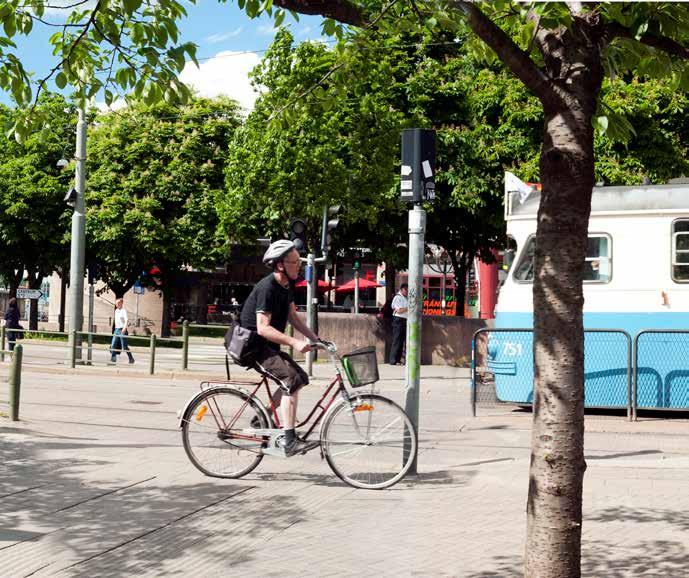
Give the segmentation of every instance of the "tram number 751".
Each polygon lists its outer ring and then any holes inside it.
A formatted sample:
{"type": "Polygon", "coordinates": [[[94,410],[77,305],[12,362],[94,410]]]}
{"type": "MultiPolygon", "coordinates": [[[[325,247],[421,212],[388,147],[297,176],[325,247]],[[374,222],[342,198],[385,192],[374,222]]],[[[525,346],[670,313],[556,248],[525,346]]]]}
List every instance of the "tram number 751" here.
{"type": "Polygon", "coordinates": [[[503,342],[503,355],[509,357],[521,356],[523,352],[523,348],[522,343],[516,342],[517,343],[509,342],[503,342]]]}

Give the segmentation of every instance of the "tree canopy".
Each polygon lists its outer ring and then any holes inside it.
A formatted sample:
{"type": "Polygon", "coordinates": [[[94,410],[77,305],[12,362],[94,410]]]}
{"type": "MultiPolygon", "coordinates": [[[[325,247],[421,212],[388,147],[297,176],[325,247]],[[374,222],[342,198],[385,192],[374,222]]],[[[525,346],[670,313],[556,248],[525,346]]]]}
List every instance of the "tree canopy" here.
{"type": "MultiPolygon", "coordinates": [[[[38,104],[39,110],[48,123],[42,131],[32,134],[21,144],[11,141],[6,142],[0,149],[0,273],[4,279],[9,280],[11,294],[15,292],[26,271],[30,288],[39,288],[43,278],[65,263],[68,257],[70,211],[63,199],[70,185],[71,172],[59,169],[57,163],[63,156],[69,158],[74,147],[76,114],[71,106],[60,95],[43,95],[38,104]]],[[[0,110],[0,123],[5,126],[11,126],[18,112],[3,106],[0,110]]],[[[35,328],[37,311],[35,306],[32,311],[31,327],[35,328]]]]}
{"type": "Polygon", "coordinates": [[[89,136],[87,207],[87,243],[89,254],[100,264],[100,276],[118,297],[127,291],[141,276],[155,266],[159,269],[160,288],[166,290],[185,266],[200,268],[212,267],[224,255],[225,239],[218,235],[216,204],[223,187],[223,170],[229,142],[239,122],[237,104],[227,99],[196,99],[181,109],[164,104],[153,105],[137,104],[118,112],[101,115],[89,136]]]}

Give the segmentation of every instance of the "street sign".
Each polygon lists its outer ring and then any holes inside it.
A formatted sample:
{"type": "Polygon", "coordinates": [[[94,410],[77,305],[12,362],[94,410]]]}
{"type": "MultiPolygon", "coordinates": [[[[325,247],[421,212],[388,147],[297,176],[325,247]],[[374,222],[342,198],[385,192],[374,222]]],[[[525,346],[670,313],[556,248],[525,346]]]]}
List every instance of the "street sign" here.
{"type": "Polygon", "coordinates": [[[18,288],[16,293],[16,297],[20,299],[38,299],[43,296],[43,292],[37,289],[18,288]]]}
{"type": "Polygon", "coordinates": [[[141,295],[142,295],[145,293],[145,289],[143,286],[134,284],[133,289],[134,294],[141,295]]]}

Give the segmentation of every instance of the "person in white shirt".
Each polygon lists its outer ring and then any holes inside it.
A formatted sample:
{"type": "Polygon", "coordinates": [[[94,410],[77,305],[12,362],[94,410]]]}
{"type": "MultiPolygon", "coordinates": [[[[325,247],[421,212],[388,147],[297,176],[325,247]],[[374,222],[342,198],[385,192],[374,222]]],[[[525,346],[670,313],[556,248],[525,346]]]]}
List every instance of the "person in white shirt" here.
{"type": "Polygon", "coordinates": [[[117,355],[122,351],[126,351],[129,359],[129,364],[134,364],[134,358],[128,347],[126,335],[128,334],[128,317],[126,309],[123,306],[123,298],[118,298],[115,303],[115,325],[113,337],[110,350],[112,364],[117,361],[117,355]]]}
{"type": "Polygon", "coordinates": [[[401,364],[402,353],[406,337],[406,328],[408,308],[408,302],[407,298],[408,292],[408,285],[404,282],[400,287],[399,291],[392,300],[391,307],[393,311],[392,330],[392,341],[389,358],[390,365],[394,365],[401,364]]]}

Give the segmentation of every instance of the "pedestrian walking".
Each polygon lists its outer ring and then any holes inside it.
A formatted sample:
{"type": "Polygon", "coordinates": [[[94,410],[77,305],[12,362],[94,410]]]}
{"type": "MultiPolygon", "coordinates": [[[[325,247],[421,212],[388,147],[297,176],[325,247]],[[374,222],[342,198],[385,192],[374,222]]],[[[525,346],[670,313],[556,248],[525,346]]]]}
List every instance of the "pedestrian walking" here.
{"type": "Polygon", "coordinates": [[[133,364],[135,361],[133,356],[128,347],[127,339],[128,329],[128,317],[127,312],[123,305],[123,298],[118,298],[115,303],[115,325],[113,337],[110,350],[112,364],[117,362],[117,357],[122,351],[126,351],[129,359],[129,364],[133,364]]]}
{"type": "Polygon", "coordinates": [[[394,296],[391,306],[393,311],[392,324],[392,343],[390,351],[389,361],[390,365],[395,365],[402,364],[401,359],[406,337],[406,328],[408,308],[408,302],[407,298],[408,292],[408,285],[404,283],[400,285],[399,292],[394,296]]]}
{"type": "Polygon", "coordinates": [[[23,329],[19,322],[20,318],[20,313],[17,304],[16,298],[11,298],[8,303],[8,307],[4,315],[5,328],[8,329],[7,335],[9,350],[13,351],[17,339],[20,339],[24,336],[19,332],[11,330],[14,329],[23,329]]]}

